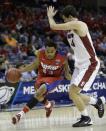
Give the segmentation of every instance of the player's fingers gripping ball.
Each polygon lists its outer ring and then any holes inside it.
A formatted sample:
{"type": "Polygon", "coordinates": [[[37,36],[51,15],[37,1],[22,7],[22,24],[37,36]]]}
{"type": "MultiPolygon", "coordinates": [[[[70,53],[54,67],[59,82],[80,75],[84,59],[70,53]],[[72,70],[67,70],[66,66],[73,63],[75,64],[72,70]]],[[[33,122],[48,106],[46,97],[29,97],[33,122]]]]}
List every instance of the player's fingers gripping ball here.
{"type": "Polygon", "coordinates": [[[11,83],[15,83],[19,82],[21,77],[21,73],[19,69],[13,68],[11,68],[7,71],[6,76],[6,80],[11,83]]]}

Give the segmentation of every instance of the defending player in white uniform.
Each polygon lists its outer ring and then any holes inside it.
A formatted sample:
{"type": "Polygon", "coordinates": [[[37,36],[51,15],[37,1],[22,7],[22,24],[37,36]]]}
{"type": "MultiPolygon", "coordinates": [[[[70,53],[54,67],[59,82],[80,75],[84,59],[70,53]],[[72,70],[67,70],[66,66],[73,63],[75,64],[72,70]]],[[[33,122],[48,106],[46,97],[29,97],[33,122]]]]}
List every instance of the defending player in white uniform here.
{"type": "Polygon", "coordinates": [[[83,90],[88,90],[93,82],[99,69],[100,65],[100,63],[95,53],[95,52],[91,38],[90,34],[89,33],[88,31],[87,34],[85,37],[81,37],[74,32],[75,31],[71,31],[67,33],[67,38],[69,43],[71,47],[74,51],[75,64],[75,68],[71,82],[71,84],[75,84],[75,85],[83,88],[83,90]]]}
{"type": "Polygon", "coordinates": [[[69,5],[65,7],[62,12],[62,17],[64,21],[65,22],[61,24],[57,24],[53,18],[57,12],[54,8],[54,7],[51,6],[47,8],[47,13],[50,26],[51,29],[56,30],[64,30],[68,32],[67,34],[67,38],[70,45],[74,52],[75,62],[75,68],[74,72],[72,76],[71,85],[69,91],[70,100],[71,98],[79,111],[80,111],[81,115],[81,119],[72,126],[75,127],[80,127],[93,125],[91,119],[88,114],[86,107],[87,104],[92,104],[98,110],[98,114],[100,118],[103,117],[104,113],[104,106],[103,102],[105,102],[105,101],[104,97],[103,97],[96,99],[94,98],[81,93],[79,93],[83,90],[88,90],[93,82],[99,69],[100,65],[100,63],[96,55],[88,28],[86,24],[86,23],[83,22],[79,20],[78,21],[76,9],[73,6],[69,5]]]}

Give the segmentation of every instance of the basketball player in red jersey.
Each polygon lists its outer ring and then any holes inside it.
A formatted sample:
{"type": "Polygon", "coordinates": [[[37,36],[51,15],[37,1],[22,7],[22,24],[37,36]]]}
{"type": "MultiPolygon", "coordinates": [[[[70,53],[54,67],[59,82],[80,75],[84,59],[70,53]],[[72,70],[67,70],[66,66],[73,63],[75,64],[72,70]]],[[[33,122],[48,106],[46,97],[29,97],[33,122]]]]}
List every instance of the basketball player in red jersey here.
{"type": "Polygon", "coordinates": [[[65,7],[62,12],[62,17],[64,21],[65,22],[61,24],[57,24],[55,21],[53,17],[54,17],[57,11],[51,6],[47,8],[47,13],[50,26],[51,29],[56,30],[63,30],[67,31],[67,39],[70,45],[74,52],[75,64],[75,68],[74,72],[72,76],[70,90],[69,88],[69,93],[70,99],[72,99],[77,108],[81,113],[81,119],[73,125],[73,127],[77,127],[88,126],[92,125],[92,123],[91,118],[90,118],[86,109],[86,104],[90,104],[94,105],[95,108],[97,108],[99,117],[103,117],[104,113],[104,105],[105,101],[104,97],[101,97],[97,99],[94,98],[80,93],[83,90],[87,91],[91,86],[95,78],[100,66],[100,63],[96,55],[92,40],[87,26],[86,23],[82,22],[83,21],[78,20],[76,9],[73,6],[69,5],[65,7]]]}
{"type": "Polygon", "coordinates": [[[35,84],[36,92],[35,96],[25,105],[21,112],[20,112],[12,118],[12,123],[15,124],[19,122],[20,118],[31,109],[39,102],[40,102],[44,103],[46,111],[46,117],[49,117],[52,111],[53,103],[49,101],[46,99],[46,95],[54,90],[57,85],[64,79],[64,73],[66,79],[70,80],[71,76],[69,72],[68,62],[67,61],[66,57],[62,55],[57,52],[57,48],[56,44],[51,41],[50,41],[46,44],[46,48],[37,52],[37,57],[35,61],[31,64],[19,70],[22,72],[30,71],[36,69],[34,70],[38,70],[38,76],[35,84]],[[51,83],[52,85],[52,86],[49,86],[51,83]],[[52,82],[53,83],[55,84],[53,85],[52,82]]]}

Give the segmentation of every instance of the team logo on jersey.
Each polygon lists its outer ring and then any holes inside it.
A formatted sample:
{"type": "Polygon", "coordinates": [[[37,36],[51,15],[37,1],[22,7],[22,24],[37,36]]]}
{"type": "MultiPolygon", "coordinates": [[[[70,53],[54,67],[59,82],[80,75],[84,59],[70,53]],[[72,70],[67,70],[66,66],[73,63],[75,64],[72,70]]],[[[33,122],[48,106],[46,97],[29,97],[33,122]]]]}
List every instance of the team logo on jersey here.
{"type": "Polygon", "coordinates": [[[73,38],[74,40],[74,34],[67,34],[67,37],[69,41],[70,45],[70,46],[75,47],[75,44],[73,38]]]}
{"type": "Polygon", "coordinates": [[[56,70],[60,67],[59,66],[49,65],[47,65],[42,62],[41,61],[41,65],[43,69],[50,70],[56,70]]]}
{"type": "Polygon", "coordinates": [[[80,85],[82,88],[85,84],[85,81],[82,81],[80,85]]]}

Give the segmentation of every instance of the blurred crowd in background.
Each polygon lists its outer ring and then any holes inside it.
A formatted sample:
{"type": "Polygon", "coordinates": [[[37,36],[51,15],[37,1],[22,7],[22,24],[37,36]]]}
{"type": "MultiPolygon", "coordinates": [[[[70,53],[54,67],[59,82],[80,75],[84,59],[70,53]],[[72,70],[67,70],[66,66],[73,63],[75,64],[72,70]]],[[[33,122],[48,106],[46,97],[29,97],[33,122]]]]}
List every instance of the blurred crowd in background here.
{"type": "MultiPolygon", "coordinates": [[[[68,56],[69,64],[72,71],[73,69],[74,60],[73,56],[73,52],[69,47],[68,43],[65,36],[66,36],[66,32],[60,31],[51,31],[48,22],[46,9],[48,5],[54,5],[56,9],[60,10],[55,18],[57,22],[62,22],[61,13],[62,7],[63,9],[64,4],[67,4],[68,0],[66,3],[65,0],[59,1],[55,0],[49,1],[51,0],[36,0],[35,5],[30,7],[27,5],[21,4],[20,5],[18,0],[16,5],[15,3],[14,5],[14,0],[13,1],[13,3],[7,1],[7,3],[1,4],[0,7],[0,71],[1,77],[5,72],[5,70],[11,67],[15,67],[24,66],[29,63],[33,61],[36,57],[35,55],[35,51],[41,48],[44,48],[44,46],[47,41],[47,40],[52,39],[58,46],[58,50],[62,53],[68,56]],[[4,36],[8,36],[8,40],[11,40],[11,36],[18,46],[10,46],[4,36]]],[[[79,17],[79,19],[86,22],[90,30],[90,34],[91,34],[96,52],[101,62],[101,68],[99,73],[102,75],[106,75],[106,13],[102,10],[98,12],[96,10],[90,9],[89,10],[82,7],[81,6],[81,2],[80,0],[71,0],[72,2],[76,7],[78,11],[79,17]],[[77,1],[77,5],[76,2],[77,1]]],[[[23,2],[24,4],[24,0],[22,0],[23,2]]]]}

